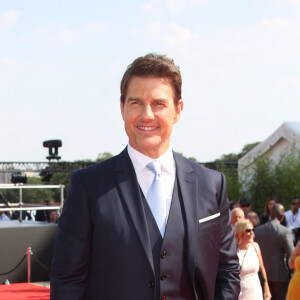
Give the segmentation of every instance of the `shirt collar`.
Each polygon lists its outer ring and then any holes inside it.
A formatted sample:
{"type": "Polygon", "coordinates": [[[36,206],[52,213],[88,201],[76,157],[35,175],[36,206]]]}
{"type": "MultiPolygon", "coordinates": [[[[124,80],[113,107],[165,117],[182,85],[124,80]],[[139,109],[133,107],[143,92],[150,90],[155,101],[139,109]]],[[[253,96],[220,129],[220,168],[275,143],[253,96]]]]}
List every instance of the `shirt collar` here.
{"type": "MultiPolygon", "coordinates": [[[[146,167],[149,162],[153,160],[152,158],[147,156],[140,152],[135,149],[128,144],[128,148],[127,146],[129,156],[134,166],[135,170],[137,174],[141,172],[146,167]]],[[[155,160],[161,162],[162,166],[162,171],[165,171],[171,174],[175,174],[175,164],[173,154],[171,147],[169,147],[167,151],[155,160]]]]}

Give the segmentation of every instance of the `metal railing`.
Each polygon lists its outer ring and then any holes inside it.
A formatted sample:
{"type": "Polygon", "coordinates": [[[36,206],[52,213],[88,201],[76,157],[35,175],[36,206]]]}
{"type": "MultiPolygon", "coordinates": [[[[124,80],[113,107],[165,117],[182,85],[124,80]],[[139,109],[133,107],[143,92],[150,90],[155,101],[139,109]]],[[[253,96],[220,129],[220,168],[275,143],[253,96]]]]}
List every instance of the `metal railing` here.
{"type": "MultiPolygon", "coordinates": [[[[4,203],[0,203],[0,211],[24,211],[28,210],[29,207],[31,211],[32,210],[53,210],[58,209],[56,210],[62,209],[64,202],[64,185],[42,185],[22,184],[0,184],[0,190],[3,189],[18,189],[19,191],[19,202],[17,203],[10,203],[9,205],[4,203]],[[44,205],[40,204],[24,203],[23,200],[23,190],[26,189],[60,189],[60,206],[44,205]]],[[[19,217],[20,223],[22,220],[22,215],[20,212],[19,217]]]]}

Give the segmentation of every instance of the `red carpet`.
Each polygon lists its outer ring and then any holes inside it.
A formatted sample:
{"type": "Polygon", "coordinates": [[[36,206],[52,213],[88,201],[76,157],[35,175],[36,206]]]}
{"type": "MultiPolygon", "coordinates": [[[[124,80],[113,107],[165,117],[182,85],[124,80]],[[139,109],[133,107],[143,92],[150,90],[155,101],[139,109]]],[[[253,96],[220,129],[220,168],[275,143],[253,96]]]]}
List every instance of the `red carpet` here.
{"type": "Polygon", "coordinates": [[[3,300],[49,300],[50,298],[50,289],[46,287],[40,286],[30,283],[14,283],[16,284],[4,285],[0,285],[0,299],[3,300]]]}

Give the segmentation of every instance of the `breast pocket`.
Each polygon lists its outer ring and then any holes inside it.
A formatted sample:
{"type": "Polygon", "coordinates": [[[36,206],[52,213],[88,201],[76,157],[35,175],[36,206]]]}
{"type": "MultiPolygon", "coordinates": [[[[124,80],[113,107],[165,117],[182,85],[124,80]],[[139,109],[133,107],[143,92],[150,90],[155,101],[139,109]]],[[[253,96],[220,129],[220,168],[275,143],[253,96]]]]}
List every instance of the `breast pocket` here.
{"type": "Polygon", "coordinates": [[[214,228],[219,226],[221,221],[220,212],[218,212],[218,213],[207,216],[208,217],[200,218],[198,221],[198,229],[201,230],[205,229],[214,228]]]}

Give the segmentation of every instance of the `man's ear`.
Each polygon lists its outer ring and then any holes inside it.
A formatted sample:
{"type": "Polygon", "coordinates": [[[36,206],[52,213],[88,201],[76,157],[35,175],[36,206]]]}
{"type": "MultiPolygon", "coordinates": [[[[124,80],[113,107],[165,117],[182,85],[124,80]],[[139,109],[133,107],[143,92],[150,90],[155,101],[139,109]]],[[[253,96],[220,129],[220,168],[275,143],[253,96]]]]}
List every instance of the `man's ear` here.
{"type": "Polygon", "coordinates": [[[177,123],[180,118],[182,110],[183,110],[183,101],[184,100],[180,99],[177,104],[176,106],[175,104],[175,109],[176,113],[174,119],[174,123],[177,123]]]}
{"type": "Polygon", "coordinates": [[[120,106],[121,114],[124,122],[124,104],[121,100],[120,102],[120,106]]]}
{"type": "Polygon", "coordinates": [[[279,219],[280,223],[283,221],[284,217],[284,215],[281,215],[280,220],[279,219]]]}

